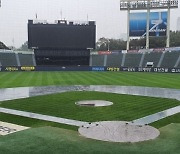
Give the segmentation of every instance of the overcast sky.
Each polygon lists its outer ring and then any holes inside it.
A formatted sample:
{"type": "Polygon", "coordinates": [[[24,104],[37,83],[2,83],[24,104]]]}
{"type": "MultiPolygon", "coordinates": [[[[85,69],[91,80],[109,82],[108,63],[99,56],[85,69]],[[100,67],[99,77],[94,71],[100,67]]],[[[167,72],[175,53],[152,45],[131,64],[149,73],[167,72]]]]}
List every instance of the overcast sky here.
{"type": "MultiPolygon", "coordinates": [[[[68,20],[78,20],[87,21],[87,16],[89,20],[95,20],[97,25],[97,39],[101,37],[115,38],[119,38],[126,34],[127,29],[126,27],[127,19],[126,17],[127,15],[125,11],[120,11],[119,4],[120,0],[1,0],[0,17],[0,41],[4,42],[8,46],[14,45],[19,48],[23,42],[27,41],[27,23],[28,19],[35,19],[36,12],[38,16],[38,19],[47,20],[53,22],[61,18],[61,11],[62,13],[62,17],[68,20]]],[[[175,9],[171,11],[171,30],[176,30],[177,24],[177,19],[180,15],[180,9],[175,9]]]]}

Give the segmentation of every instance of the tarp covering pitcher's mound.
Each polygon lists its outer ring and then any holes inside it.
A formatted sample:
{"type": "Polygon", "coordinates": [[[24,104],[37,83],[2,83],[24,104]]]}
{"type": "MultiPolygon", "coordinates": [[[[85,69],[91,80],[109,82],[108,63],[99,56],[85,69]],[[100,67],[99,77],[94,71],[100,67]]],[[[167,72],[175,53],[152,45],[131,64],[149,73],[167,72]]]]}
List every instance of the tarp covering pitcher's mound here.
{"type": "Polygon", "coordinates": [[[83,101],[79,101],[75,103],[76,105],[83,106],[87,106],[100,107],[113,105],[113,103],[109,101],[99,100],[85,100],[83,101]]]}
{"type": "Polygon", "coordinates": [[[132,142],[132,143],[136,142],[140,142],[150,140],[157,138],[160,134],[159,130],[150,126],[146,125],[137,125],[130,122],[118,121],[102,121],[104,122],[90,123],[88,124],[90,125],[86,125],[79,128],[79,133],[83,136],[89,138],[103,141],[116,142],[132,142]]]}

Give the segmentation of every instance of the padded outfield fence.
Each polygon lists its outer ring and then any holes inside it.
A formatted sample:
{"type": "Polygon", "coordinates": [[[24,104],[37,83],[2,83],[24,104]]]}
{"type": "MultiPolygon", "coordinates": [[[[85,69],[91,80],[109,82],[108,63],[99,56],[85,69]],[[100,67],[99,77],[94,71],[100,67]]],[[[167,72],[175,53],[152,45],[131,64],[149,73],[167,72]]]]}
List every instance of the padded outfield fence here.
{"type": "Polygon", "coordinates": [[[93,67],[89,66],[82,66],[76,67],[78,66],[72,67],[48,66],[16,66],[18,67],[13,66],[9,66],[7,67],[0,67],[0,72],[9,72],[26,71],[98,71],[100,72],[104,71],[121,72],[147,72],[164,73],[180,73],[180,68],[174,68],[156,67],[105,67],[97,66],[93,67]]]}

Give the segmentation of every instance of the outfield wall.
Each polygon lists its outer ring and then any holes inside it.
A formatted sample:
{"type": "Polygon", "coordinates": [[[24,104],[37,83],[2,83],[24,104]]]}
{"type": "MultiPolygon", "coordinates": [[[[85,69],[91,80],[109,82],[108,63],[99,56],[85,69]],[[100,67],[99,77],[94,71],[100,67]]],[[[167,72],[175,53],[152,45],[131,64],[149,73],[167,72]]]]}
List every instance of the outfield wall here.
{"type": "Polygon", "coordinates": [[[81,66],[68,67],[48,66],[50,67],[46,66],[20,66],[4,67],[0,66],[0,72],[9,72],[26,71],[94,71],[103,72],[107,71],[118,72],[147,72],[164,73],[180,73],[180,68],[172,68],[154,67],[106,67],[96,66],[92,67],[88,66],[83,67],[81,66]]]}

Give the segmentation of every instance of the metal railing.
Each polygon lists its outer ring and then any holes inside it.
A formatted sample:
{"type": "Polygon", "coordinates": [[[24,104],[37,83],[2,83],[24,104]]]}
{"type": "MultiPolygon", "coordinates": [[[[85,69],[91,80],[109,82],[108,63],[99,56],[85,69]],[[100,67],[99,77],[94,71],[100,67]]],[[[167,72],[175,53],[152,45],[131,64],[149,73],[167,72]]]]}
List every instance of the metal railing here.
{"type": "Polygon", "coordinates": [[[152,9],[158,9],[173,8],[178,8],[178,0],[152,0],[154,1],[150,0],[136,0],[138,1],[134,0],[133,1],[129,0],[121,0],[120,3],[120,10],[129,10],[127,9],[134,10],[138,10],[149,9],[147,8],[152,9]]]}

